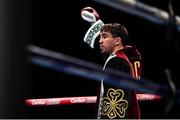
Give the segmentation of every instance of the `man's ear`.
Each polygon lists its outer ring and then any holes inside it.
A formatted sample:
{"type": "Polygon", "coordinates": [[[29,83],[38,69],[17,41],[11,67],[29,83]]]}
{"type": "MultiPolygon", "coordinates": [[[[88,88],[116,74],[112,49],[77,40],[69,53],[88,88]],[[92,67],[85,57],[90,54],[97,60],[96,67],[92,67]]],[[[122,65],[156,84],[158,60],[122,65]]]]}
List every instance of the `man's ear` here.
{"type": "Polygon", "coordinates": [[[120,37],[116,37],[115,40],[115,44],[118,45],[121,43],[121,38],[120,37]]]}

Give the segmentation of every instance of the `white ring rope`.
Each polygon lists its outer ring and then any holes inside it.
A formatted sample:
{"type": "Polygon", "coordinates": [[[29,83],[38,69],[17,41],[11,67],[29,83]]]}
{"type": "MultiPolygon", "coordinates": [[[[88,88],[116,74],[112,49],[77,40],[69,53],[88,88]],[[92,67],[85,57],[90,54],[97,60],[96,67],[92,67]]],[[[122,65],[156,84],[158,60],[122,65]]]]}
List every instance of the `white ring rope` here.
{"type": "MultiPolygon", "coordinates": [[[[142,17],[143,18],[148,20],[157,24],[163,25],[167,25],[169,19],[169,15],[168,12],[165,11],[160,9],[143,3],[138,1],[139,0],[93,0],[93,1],[112,7],[114,9],[115,9],[119,10],[124,11],[130,14],[142,17]]],[[[180,17],[176,15],[175,18],[177,26],[177,30],[180,31],[180,17]]]]}

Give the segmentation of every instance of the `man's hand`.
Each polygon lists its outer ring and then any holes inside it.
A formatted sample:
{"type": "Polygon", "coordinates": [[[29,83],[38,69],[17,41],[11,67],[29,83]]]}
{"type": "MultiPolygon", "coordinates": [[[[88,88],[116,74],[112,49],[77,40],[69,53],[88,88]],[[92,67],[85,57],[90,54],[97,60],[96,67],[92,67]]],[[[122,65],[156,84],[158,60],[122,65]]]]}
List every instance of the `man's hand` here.
{"type": "Polygon", "coordinates": [[[99,15],[98,14],[94,8],[90,7],[84,7],[81,11],[81,16],[83,19],[91,24],[95,23],[96,21],[100,19],[99,15]]]}
{"type": "Polygon", "coordinates": [[[91,48],[94,48],[94,44],[96,39],[100,32],[101,27],[105,24],[101,21],[99,16],[95,9],[89,6],[88,7],[84,7],[81,11],[81,16],[83,19],[91,24],[91,26],[87,31],[84,37],[84,42],[88,44],[91,48]]]}

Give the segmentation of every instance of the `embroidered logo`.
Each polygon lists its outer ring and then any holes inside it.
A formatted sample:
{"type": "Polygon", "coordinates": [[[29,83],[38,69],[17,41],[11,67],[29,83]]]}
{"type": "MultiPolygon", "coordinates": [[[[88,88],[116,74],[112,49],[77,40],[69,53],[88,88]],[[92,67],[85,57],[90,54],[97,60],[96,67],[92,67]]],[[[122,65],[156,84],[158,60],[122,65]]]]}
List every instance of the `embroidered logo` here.
{"type": "Polygon", "coordinates": [[[108,116],[111,119],[115,118],[119,116],[120,118],[124,118],[125,116],[126,110],[128,106],[128,102],[127,101],[122,98],[124,98],[124,94],[123,90],[119,89],[116,90],[112,88],[108,89],[108,91],[106,97],[103,98],[103,108],[102,115],[108,116]]]}

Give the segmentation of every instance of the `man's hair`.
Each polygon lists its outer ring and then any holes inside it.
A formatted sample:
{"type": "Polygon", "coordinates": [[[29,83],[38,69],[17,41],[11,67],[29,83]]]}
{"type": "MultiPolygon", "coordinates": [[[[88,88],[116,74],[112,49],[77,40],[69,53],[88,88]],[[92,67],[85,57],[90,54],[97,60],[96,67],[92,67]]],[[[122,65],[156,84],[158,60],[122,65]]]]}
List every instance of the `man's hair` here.
{"type": "Polygon", "coordinates": [[[110,32],[114,38],[117,37],[121,37],[123,43],[125,43],[128,37],[128,32],[126,28],[121,24],[117,23],[109,23],[107,24],[103,24],[105,25],[101,28],[100,32],[104,32],[102,31],[106,32],[110,32]]]}

